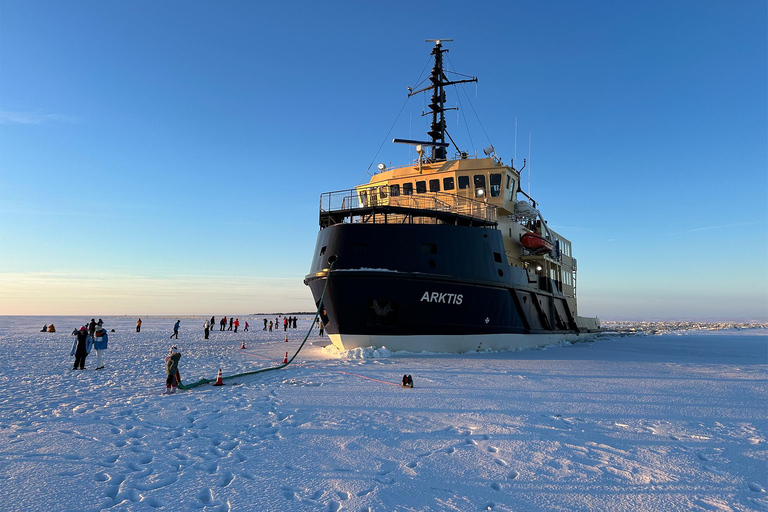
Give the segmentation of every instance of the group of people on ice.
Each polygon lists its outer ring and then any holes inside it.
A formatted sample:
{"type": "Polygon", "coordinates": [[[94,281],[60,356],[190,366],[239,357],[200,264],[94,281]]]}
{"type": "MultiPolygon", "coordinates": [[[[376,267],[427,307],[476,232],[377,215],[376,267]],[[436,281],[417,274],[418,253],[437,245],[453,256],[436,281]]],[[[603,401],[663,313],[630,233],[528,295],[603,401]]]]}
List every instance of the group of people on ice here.
{"type": "Polygon", "coordinates": [[[97,322],[93,317],[89,323],[82,326],[78,329],[73,330],[72,335],[76,337],[73,343],[70,355],[75,357],[75,361],[72,369],[75,370],[79,369],[84,371],[86,359],[91,350],[95,350],[97,357],[96,370],[105,368],[105,357],[108,346],[108,334],[101,319],[97,322]]]}
{"type": "MultiPolygon", "coordinates": [[[[226,315],[219,322],[220,327],[220,331],[225,331],[225,330],[237,332],[240,325],[239,319],[232,317],[230,317],[228,322],[226,315]],[[229,328],[227,330],[227,323],[229,324],[229,328]]],[[[212,316],[210,321],[209,328],[213,329],[215,322],[215,318],[216,317],[212,316]]],[[[244,332],[248,331],[249,325],[246,320],[244,328],[244,332]]]]}
{"type": "MultiPolygon", "coordinates": [[[[297,328],[297,317],[284,316],[282,321],[284,330],[285,332],[289,328],[297,328]]],[[[275,318],[274,323],[270,320],[269,322],[266,317],[263,319],[264,325],[263,330],[272,332],[273,328],[278,331],[280,323],[278,318],[275,318]]]]}

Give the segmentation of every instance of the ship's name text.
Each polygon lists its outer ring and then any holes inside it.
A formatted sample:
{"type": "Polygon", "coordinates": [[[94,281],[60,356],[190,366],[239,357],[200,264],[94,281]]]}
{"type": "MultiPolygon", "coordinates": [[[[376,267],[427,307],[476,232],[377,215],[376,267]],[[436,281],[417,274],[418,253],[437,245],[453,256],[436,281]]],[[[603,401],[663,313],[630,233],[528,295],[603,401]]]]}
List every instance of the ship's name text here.
{"type": "Polygon", "coordinates": [[[462,304],[463,298],[462,294],[447,293],[433,292],[425,291],[420,301],[424,301],[432,303],[438,303],[453,304],[458,305],[462,304]]]}

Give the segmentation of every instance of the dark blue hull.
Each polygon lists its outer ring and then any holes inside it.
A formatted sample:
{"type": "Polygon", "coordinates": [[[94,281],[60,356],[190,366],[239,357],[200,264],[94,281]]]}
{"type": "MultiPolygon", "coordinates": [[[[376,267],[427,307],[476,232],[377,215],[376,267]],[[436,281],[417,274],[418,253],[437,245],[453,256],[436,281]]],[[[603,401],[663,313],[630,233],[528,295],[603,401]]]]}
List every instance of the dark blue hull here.
{"type": "Polygon", "coordinates": [[[579,327],[556,283],[534,275],[534,283],[526,269],[508,265],[500,231],[496,229],[442,224],[397,225],[393,224],[336,224],[320,230],[310,273],[305,280],[318,303],[328,276],[329,260],[334,262],[324,301],[323,321],[334,343],[344,348],[383,344],[418,351],[448,343],[450,351],[464,351],[455,347],[474,348],[479,344],[487,348],[512,348],[516,346],[532,346],[527,341],[538,338],[544,343],[570,338],[587,330],[579,327]]]}

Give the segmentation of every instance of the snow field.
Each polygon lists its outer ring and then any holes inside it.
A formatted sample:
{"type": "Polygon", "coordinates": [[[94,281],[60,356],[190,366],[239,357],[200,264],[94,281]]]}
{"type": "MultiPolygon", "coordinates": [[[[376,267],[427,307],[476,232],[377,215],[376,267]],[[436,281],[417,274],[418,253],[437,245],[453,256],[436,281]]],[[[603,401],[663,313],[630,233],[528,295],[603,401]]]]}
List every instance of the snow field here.
{"type": "Polygon", "coordinates": [[[135,317],[103,318],[111,334],[105,370],[93,371],[95,354],[89,355],[86,371],[71,371],[71,331],[87,319],[0,317],[0,347],[7,356],[0,380],[0,502],[5,510],[43,511],[248,510],[301,511],[534,510],[675,510],[768,511],[768,451],[765,446],[768,429],[768,330],[670,331],[657,335],[616,336],[544,350],[459,355],[398,353],[363,351],[341,355],[314,333],[295,363],[285,369],[226,381],[225,387],[205,386],[165,396],[163,359],[172,343],[183,353],[179,366],[184,382],[214,378],[220,366],[225,376],[272,365],[293,354],[312,320],[303,316],[285,344],[283,331],[264,333],[260,317],[250,317],[250,333],[212,332],[210,340],[202,340],[203,318],[182,318],[179,340],[168,340],[175,318],[143,318],[142,333],[135,333],[135,317]],[[403,389],[398,385],[404,373],[414,376],[415,389],[403,389]],[[35,332],[53,320],[57,334],[35,332]]]}

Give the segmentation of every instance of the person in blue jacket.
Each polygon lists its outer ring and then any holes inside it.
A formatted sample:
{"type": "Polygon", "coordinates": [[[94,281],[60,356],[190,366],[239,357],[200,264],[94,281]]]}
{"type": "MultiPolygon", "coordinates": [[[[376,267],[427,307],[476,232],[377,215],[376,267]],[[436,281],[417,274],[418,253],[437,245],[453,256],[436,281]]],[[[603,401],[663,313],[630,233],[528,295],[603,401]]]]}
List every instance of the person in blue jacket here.
{"type": "Polygon", "coordinates": [[[74,330],[72,335],[77,336],[73,343],[72,349],[70,355],[75,357],[75,362],[72,370],[81,369],[85,369],[85,360],[91,349],[92,343],[92,339],[89,334],[87,326],[83,326],[78,330],[74,330]]]}
{"type": "Polygon", "coordinates": [[[97,358],[97,365],[96,370],[103,369],[105,368],[104,360],[106,351],[108,347],[108,335],[107,330],[102,327],[101,328],[97,328],[93,342],[93,349],[96,350],[97,358]]]}
{"type": "Polygon", "coordinates": [[[168,338],[174,338],[178,339],[178,333],[180,325],[180,320],[177,320],[173,328],[173,334],[168,338]]]}

